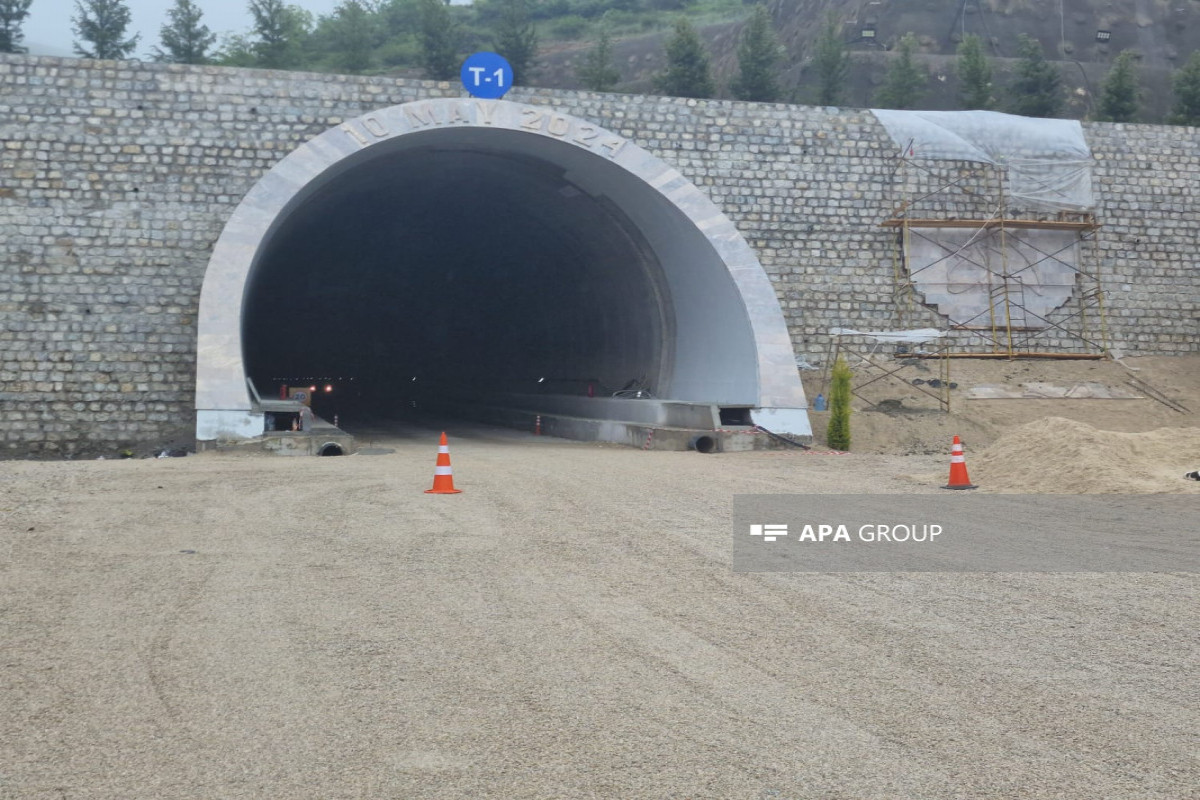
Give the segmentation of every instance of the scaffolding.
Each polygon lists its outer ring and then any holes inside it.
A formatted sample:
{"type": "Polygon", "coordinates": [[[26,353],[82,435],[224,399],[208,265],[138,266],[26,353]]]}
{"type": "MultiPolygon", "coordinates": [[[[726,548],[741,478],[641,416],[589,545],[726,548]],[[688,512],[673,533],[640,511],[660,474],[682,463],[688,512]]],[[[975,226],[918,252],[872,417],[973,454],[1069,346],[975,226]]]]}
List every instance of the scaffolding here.
{"type": "Polygon", "coordinates": [[[1100,229],[1094,215],[1090,152],[1077,121],[1033,119],[985,111],[949,112],[872,110],[897,147],[891,175],[896,195],[883,227],[894,232],[891,331],[831,330],[821,386],[828,389],[830,368],[840,355],[854,359],[857,374],[850,391],[860,400],[881,409],[861,392],[879,381],[894,380],[936,399],[942,412],[951,410],[951,358],[1051,358],[1098,359],[1110,356],[1103,284],[1099,264],[1089,264],[1089,244],[1100,229]],[[904,337],[932,328],[937,335],[916,348],[903,343],[904,337]],[[912,377],[912,367],[919,366],[927,376],[929,359],[937,359],[937,377],[912,377]],[[895,350],[882,359],[880,348],[895,343],[895,350]]]}
{"type": "Polygon", "coordinates": [[[1090,157],[1080,133],[1074,140],[1068,121],[1028,119],[990,112],[876,112],[898,145],[892,180],[900,195],[883,226],[895,232],[894,309],[896,327],[927,323],[935,312],[955,335],[960,350],[945,357],[987,357],[1104,358],[1109,349],[1102,277],[1098,265],[1088,265],[1086,244],[1100,228],[1091,210],[1090,157]]]}
{"type": "Polygon", "coordinates": [[[929,344],[946,336],[945,332],[934,329],[924,329],[901,331],[860,331],[834,327],[830,332],[829,348],[825,360],[821,380],[822,392],[829,391],[831,366],[840,358],[850,356],[857,360],[849,366],[858,369],[858,374],[851,384],[851,394],[870,406],[878,408],[879,404],[862,394],[862,390],[876,383],[887,380],[897,381],[937,401],[941,412],[951,411],[951,389],[957,386],[951,381],[950,358],[952,344],[940,342],[936,345],[929,344]],[[936,378],[913,378],[905,376],[912,364],[905,357],[938,360],[938,374],[936,378]],[[900,352],[898,359],[885,364],[877,363],[878,348],[887,344],[895,344],[900,352]]]}

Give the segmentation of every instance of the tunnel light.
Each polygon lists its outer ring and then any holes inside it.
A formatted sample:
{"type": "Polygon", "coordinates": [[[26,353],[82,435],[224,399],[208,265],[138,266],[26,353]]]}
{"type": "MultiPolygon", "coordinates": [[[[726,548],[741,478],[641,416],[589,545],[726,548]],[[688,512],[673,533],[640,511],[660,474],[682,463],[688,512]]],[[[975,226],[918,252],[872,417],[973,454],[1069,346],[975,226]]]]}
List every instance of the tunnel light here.
{"type": "Polygon", "coordinates": [[[309,387],[310,392],[315,392],[317,388],[315,385],[313,385],[309,387]]]}
{"type": "Polygon", "coordinates": [[[327,393],[331,392],[333,388],[332,385],[326,384],[323,390],[327,393]]]}
{"type": "Polygon", "coordinates": [[[416,382],[417,380],[417,376],[413,376],[411,379],[412,382],[416,382]]]}
{"type": "Polygon", "coordinates": [[[1111,37],[1111,31],[1107,30],[1098,30],[1096,34],[1096,40],[1100,42],[1106,42],[1110,41],[1111,37]]]}
{"type": "Polygon", "coordinates": [[[542,383],[546,380],[545,379],[544,377],[540,377],[537,381],[538,383],[542,383]]]}

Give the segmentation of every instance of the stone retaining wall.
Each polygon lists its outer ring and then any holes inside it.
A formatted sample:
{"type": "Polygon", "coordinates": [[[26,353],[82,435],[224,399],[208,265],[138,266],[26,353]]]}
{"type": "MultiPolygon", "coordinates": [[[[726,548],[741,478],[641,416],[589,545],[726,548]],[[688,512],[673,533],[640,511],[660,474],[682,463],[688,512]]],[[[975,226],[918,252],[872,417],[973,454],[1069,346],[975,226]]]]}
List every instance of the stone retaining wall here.
{"type": "MultiPolygon", "coordinates": [[[[268,169],[297,146],[332,126],[377,108],[428,98],[462,95],[458,85],[389,79],[0,55],[0,457],[83,454],[127,447],[169,446],[192,442],[197,303],[210,250],[238,201],[268,169]]],[[[945,325],[945,320],[918,303],[896,303],[897,234],[881,226],[912,187],[884,130],[867,111],[518,89],[507,99],[551,107],[607,127],[674,165],[734,220],[775,284],[799,356],[821,358],[834,325],[863,329],[945,325]]],[[[1082,245],[1084,269],[1099,276],[1105,290],[1108,343],[1126,354],[1196,353],[1200,285],[1197,199],[1200,195],[1200,133],[1194,129],[1088,123],[1084,128],[1094,154],[1100,230],[1082,245]]],[[[1072,337],[1076,324],[1038,338],[1038,350],[1088,349],[1072,337]]],[[[995,190],[983,171],[963,179],[981,197],[995,190]]],[[[1093,317],[1089,336],[1099,339],[1099,321],[1093,317]]]]}

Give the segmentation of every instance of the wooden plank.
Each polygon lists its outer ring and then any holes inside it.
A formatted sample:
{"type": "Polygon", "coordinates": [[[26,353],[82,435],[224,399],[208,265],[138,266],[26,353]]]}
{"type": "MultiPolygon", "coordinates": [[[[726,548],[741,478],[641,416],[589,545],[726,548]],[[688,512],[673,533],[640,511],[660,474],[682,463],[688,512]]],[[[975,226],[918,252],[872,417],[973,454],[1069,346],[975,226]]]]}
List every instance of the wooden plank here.
{"type": "Polygon", "coordinates": [[[1040,352],[1014,351],[1011,355],[1006,352],[956,352],[940,354],[906,354],[904,358],[923,358],[927,359],[938,358],[988,359],[1003,359],[1016,360],[1027,359],[1100,360],[1107,359],[1109,355],[1102,353],[1092,354],[1084,353],[1040,352]]]}
{"type": "Polygon", "coordinates": [[[996,228],[1003,227],[1015,229],[1073,230],[1078,231],[1095,230],[1102,226],[1094,222],[1012,219],[993,219],[981,220],[959,219],[915,219],[892,218],[882,221],[882,226],[896,228],[906,224],[912,228],[996,228]]]}

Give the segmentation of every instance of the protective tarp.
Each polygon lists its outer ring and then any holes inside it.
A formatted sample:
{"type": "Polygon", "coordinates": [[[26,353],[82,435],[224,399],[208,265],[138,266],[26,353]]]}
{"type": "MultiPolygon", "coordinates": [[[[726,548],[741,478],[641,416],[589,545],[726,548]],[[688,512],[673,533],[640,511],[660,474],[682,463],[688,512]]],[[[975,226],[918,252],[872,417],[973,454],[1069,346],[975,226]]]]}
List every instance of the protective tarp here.
{"type": "Polygon", "coordinates": [[[1008,176],[1008,192],[1015,205],[1022,203],[1034,208],[1058,211],[1090,211],[1094,206],[1091,173],[1092,157],[1079,121],[1032,118],[987,111],[909,111],[872,109],[874,114],[906,157],[917,159],[981,162],[1005,168],[1008,176]]]}
{"type": "Polygon", "coordinates": [[[908,240],[907,263],[914,284],[926,303],[934,306],[957,326],[986,329],[997,322],[1017,328],[1041,329],[1048,327],[1051,312],[1065,304],[1072,296],[1079,271],[1078,235],[1073,231],[1028,229],[1007,231],[952,228],[924,228],[913,230],[908,240]]]}

